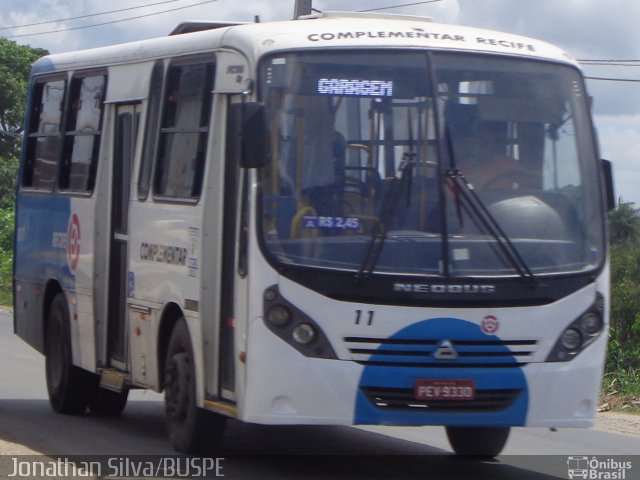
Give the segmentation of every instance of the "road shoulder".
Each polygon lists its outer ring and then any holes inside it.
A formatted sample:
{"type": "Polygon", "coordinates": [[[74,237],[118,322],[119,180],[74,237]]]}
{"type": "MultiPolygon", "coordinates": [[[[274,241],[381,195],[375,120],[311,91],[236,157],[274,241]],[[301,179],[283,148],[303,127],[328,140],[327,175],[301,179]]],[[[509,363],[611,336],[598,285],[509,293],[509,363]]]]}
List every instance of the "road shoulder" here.
{"type": "Polygon", "coordinates": [[[640,415],[623,413],[621,412],[608,411],[597,413],[594,428],[598,430],[606,431],[626,435],[640,438],[640,415]]]}

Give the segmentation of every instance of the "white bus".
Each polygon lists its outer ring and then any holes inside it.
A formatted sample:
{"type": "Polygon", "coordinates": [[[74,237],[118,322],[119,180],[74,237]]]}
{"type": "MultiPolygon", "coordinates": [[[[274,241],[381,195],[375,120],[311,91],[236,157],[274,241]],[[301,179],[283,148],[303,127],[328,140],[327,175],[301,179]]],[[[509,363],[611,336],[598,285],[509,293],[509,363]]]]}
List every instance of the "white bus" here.
{"type": "Polygon", "coordinates": [[[540,41],[508,34],[436,23],[422,17],[328,12],[283,22],[246,24],[189,23],[163,38],[45,57],[33,64],[18,192],[14,280],[16,333],[46,356],[46,378],[52,408],[63,413],[120,414],[131,388],[164,391],[169,437],[178,452],[197,452],[221,439],[227,417],[260,424],[443,425],[457,454],[496,456],[505,444],[511,426],[588,427],[592,424],[607,342],[609,283],[605,216],[612,203],[610,163],[599,160],[584,82],[576,62],[561,50],[540,41]]]}

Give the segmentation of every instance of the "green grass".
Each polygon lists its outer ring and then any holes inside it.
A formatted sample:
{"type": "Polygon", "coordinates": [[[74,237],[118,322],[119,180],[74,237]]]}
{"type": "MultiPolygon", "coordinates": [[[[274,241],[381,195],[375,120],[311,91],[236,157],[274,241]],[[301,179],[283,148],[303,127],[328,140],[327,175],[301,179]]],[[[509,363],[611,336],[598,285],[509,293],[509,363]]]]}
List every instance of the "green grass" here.
{"type": "Polygon", "coordinates": [[[624,397],[633,397],[640,398],[640,369],[630,367],[625,369],[620,368],[612,372],[607,373],[603,379],[603,391],[606,393],[612,394],[624,397]]]}
{"type": "Polygon", "coordinates": [[[0,306],[12,307],[13,305],[12,297],[12,293],[10,288],[0,288],[0,306]]]}
{"type": "Polygon", "coordinates": [[[620,367],[605,374],[603,378],[602,389],[599,401],[599,405],[608,404],[612,411],[617,412],[631,414],[640,415],[640,409],[632,402],[640,400],[640,369],[631,366],[624,368],[620,367]]]}

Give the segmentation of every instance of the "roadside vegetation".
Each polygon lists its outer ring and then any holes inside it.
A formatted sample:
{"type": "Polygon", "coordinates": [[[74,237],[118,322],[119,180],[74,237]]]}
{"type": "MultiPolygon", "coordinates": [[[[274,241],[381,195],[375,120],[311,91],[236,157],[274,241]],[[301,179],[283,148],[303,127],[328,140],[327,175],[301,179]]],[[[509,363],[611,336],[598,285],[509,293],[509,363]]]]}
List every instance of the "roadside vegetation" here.
{"type": "Polygon", "coordinates": [[[13,243],[14,203],[14,194],[12,188],[17,169],[17,160],[10,158],[4,158],[0,157],[0,305],[7,305],[11,304],[12,247],[13,243]]]}
{"type": "Polygon", "coordinates": [[[11,304],[11,286],[12,256],[15,185],[19,152],[22,134],[22,126],[30,66],[38,58],[49,53],[45,50],[22,46],[4,38],[0,38],[0,223],[0,305],[11,304]]]}
{"type": "MultiPolygon", "coordinates": [[[[611,248],[611,281],[612,291],[610,341],[603,386],[602,403],[614,408],[629,407],[640,400],[640,214],[634,204],[620,200],[616,209],[610,216],[611,248]]],[[[15,198],[15,186],[22,133],[22,125],[30,65],[38,58],[48,53],[44,50],[21,46],[9,40],[0,38],[0,118],[0,305],[11,305],[12,252],[15,198]]]]}
{"type": "Polygon", "coordinates": [[[610,336],[605,375],[603,379],[603,408],[617,408],[634,409],[640,400],[640,213],[633,202],[625,202],[620,199],[616,209],[610,214],[611,264],[611,285],[612,291],[610,336]]]}

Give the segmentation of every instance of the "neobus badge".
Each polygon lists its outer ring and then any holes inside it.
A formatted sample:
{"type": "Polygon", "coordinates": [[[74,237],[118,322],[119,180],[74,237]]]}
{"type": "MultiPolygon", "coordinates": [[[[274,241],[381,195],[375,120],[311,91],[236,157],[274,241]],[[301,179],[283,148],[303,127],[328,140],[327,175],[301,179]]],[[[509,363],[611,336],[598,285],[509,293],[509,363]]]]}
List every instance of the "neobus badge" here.
{"type": "Polygon", "coordinates": [[[443,360],[447,359],[450,360],[457,359],[459,355],[453,346],[450,340],[443,340],[439,345],[435,352],[432,354],[435,358],[443,360]]]}
{"type": "Polygon", "coordinates": [[[424,284],[402,283],[394,283],[394,291],[398,292],[417,293],[435,293],[440,294],[444,293],[461,294],[491,294],[496,292],[496,289],[495,285],[450,284],[424,284]]]}

